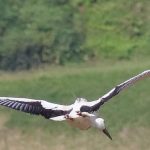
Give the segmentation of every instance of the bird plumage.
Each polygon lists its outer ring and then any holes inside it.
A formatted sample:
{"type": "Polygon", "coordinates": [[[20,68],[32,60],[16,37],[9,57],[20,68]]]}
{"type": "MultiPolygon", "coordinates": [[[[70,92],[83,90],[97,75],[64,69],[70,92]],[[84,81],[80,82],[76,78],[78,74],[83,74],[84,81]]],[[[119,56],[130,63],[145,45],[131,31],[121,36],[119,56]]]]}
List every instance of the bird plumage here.
{"type": "Polygon", "coordinates": [[[23,98],[4,97],[0,97],[0,105],[1,105],[17,110],[28,113],[36,115],[41,115],[48,119],[51,118],[68,114],[71,111],[72,107],[68,105],[68,106],[56,104],[48,102],[44,100],[38,100],[23,98]]]}

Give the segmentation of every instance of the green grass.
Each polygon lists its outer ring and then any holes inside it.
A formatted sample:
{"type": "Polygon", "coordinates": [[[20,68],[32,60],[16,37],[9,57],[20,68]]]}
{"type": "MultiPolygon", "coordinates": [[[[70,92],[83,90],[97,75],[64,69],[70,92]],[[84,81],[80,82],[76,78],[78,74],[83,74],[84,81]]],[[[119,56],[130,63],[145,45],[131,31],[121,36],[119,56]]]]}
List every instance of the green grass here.
{"type": "MultiPolygon", "coordinates": [[[[99,134],[99,131],[92,129],[84,132],[70,127],[64,122],[60,123],[47,120],[41,117],[30,115],[6,108],[0,106],[0,141],[3,141],[5,136],[7,140],[5,147],[12,147],[16,150],[17,146],[20,150],[24,150],[26,143],[28,143],[29,147],[28,149],[46,149],[50,147],[53,149],[71,149],[75,150],[77,145],[81,144],[80,149],[92,149],[96,150],[105,148],[114,150],[123,148],[132,149],[133,147],[138,150],[142,149],[146,149],[150,146],[148,140],[150,133],[149,134],[150,118],[149,120],[150,112],[149,108],[150,104],[149,94],[150,78],[140,82],[121,93],[101,108],[99,115],[104,117],[108,128],[114,139],[111,143],[103,134],[99,134]],[[13,134],[15,138],[10,138],[9,134],[13,134]],[[7,132],[4,131],[6,127],[7,132]]],[[[132,61],[126,62],[122,61],[118,62],[103,62],[103,64],[81,64],[80,66],[74,65],[69,65],[65,67],[53,67],[25,72],[8,73],[2,72],[0,74],[0,96],[6,96],[23,97],[41,99],[50,100],[48,101],[64,104],[72,104],[77,97],[84,97],[89,100],[93,100],[98,98],[104,94],[116,85],[137,74],[149,68],[150,62],[145,60],[139,64],[138,61],[132,61]]]]}
{"type": "MultiPolygon", "coordinates": [[[[72,104],[77,97],[84,97],[89,100],[93,100],[98,98],[104,94],[114,86],[144,70],[149,69],[150,62],[146,62],[140,65],[135,62],[127,62],[129,63],[120,62],[120,64],[114,63],[114,65],[100,64],[102,65],[97,64],[95,67],[89,66],[84,65],[79,67],[75,66],[67,66],[64,68],[59,67],[53,68],[47,70],[32,71],[28,73],[27,72],[15,73],[11,74],[7,73],[1,73],[0,82],[0,95],[4,96],[23,97],[50,100],[48,101],[64,104],[72,104]]],[[[123,92],[103,107],[101,109],[101,115],[105,118],[107,123],[110,127],[112,131],[120,131],[124,126],[128,125],[137,126],[139,125],[146,126],[150,125],[150,121],[149,116],[150,115],[149,106],[150,102],[149,97],[149,79],[144,80],[127,90],[123,92]],[[115,123],[117,120],[117,124],[115,123]]],[[[27,129],[31,127],[39,127],[45,129],[52,130],[55,125],[62,130],[61,128],[66,129],[66,125],[61,125],[53,122],[49,122],[41,117],[35,117],[27,115],[23,113],[19,113],[16,111],[1,107],[2,112],[4,112],[10,115],[10,117],[7,123],[7,126],[12,127],[18,127],[23,129],[27,129]]]]}

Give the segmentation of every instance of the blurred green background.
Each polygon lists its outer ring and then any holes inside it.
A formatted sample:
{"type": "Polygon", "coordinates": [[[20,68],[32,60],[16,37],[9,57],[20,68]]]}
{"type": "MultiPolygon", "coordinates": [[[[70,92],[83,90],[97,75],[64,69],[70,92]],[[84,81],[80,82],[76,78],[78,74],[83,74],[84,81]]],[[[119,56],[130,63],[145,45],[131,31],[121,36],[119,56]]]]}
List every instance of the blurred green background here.
{"type": "MultiPolygon", "coordinates": [[[[90,100],[97,99],[108,91],[113,87],[127,79],[147,69],[150,69],[150,14],[150,2],[147,0],[77,0],[28,0],[24,1],[16,0],[9,0],[5,1],[0,1],[0,80],[0,96],[27,97],[27,98],[44,99],[53,102],[64,104],[72,104],[77,97],[84,97],[90,100]]],[[[150,80],[146,79],[127,90],[123,92],[101,108],[99,115],[105,118],[108,127],[113,137],[113,141],[110,141],[102,134],[93,129],[84,132],[70,127],[63,122],[61,123],[53,122],[40,117],[22,113],[2,107],[0,107],[0,150],[34,150],[32,149],[43,150],[51,149],[58,150],[92,150],[97,150],[101,149],[110,150],[148,150],[150,146],[150,101],[149,96],[150,80]]]]}

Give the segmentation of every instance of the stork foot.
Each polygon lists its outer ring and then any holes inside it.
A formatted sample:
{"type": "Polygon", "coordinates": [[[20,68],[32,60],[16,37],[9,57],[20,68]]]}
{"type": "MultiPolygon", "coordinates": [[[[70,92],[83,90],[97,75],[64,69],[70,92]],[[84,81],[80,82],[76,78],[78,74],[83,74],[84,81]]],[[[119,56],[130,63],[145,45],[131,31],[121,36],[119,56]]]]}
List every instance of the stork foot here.
{"type": "Polygon", "coordinates": [[[87,116],[84,112],[77,111],[77,113],[76,111],[77,115],[84,117],[88,117],[87,116]]]}
{"type": "Polygon", "coordinates": [[[71,118],[67,113],[64,117],[66,119],[73,121],[75,119],[71,118]]]}

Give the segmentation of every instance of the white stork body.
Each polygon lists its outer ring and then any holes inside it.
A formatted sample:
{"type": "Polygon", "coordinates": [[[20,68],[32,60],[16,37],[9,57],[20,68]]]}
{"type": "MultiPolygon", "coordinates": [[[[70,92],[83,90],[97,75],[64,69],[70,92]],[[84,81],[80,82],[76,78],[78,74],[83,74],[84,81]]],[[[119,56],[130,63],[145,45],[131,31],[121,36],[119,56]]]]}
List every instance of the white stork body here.
{"type": "Polygon", "coordinates": [[[76,118],[72,118],[72,119],[69,118],[66,120],[68,124],[72,126],[73,127],[74,127],[78,128],[82,130],[86,130],[92,127],[92,120],[91,119],[93,118],[87,117],[77,116],[76,118]]]}
{"type": "Polygon", "coordinates": [[[73,127],[74,127],[78,128],[82,130],[86,130],[92,127],[93,125],[94,127],[95,121],[97,118],[96,113],[90,113],[90,114],[86,112],[82,112],[82,114],[80,114],[80,109],[82,106],[83,105],[87,102],[87,100],[83,98],[77,98],[75,101],[74,105],[73,103],[72,111],[68,114],[67,114],[64,116],[60,116],[52,118],[49,119],[53,120],[58,121],[66,120],[67,123],[73,127]]]}
{"type": "Polygon", "coordinates": [[[77,98],[77,99],[74,104],[70,105],[63,105],[51,103],[44,100],[38,100],[23,98],[2,97],[0,97],[0,105],[1,105],[17,110],[36,115],[40,115],[46,117],[44,118],[52,120],[57,121],[67,121],[71,126],[76,127],[83,130],[93,127],[97,128],[101,130],[111,139],[112,139],[105,126],[104,119],[100,118],[98,118],[96,114],[93,112],[96,112],[102,105],[113,97],[120,93],[123,90],[134,84],[138,81],[150,76],[150,70],[147,70],[143,72],[118,85],[111,90],[103,96],[96,100],[89,102],[83,98],[77,98]]]}

